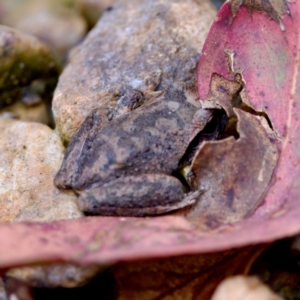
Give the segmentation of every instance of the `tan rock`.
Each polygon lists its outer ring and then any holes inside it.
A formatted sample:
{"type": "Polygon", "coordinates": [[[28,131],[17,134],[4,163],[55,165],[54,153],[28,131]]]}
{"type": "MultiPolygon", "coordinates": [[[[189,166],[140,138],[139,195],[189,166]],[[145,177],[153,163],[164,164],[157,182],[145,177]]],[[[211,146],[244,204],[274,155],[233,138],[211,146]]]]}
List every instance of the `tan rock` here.
{"type": "MultiPolygon", "coordinates": [[[[81,212],[78,208],[76,202],[76,197],[72,191],[63,192],[55,188],[53,184],[53,178],[59,167],[64,153],[64,148],[58,135],[45,125],[19,121],[8,118],[0,118],[0,143],[1,147],[0,156],[0,221],[12,222],[13,221],[41,221],[46,222],[56,220],[77,218],[82,216],[81,212]]],[[[37,286],[45,286],[50,287],[63,286],[68,287],[81,285],[93,276],[99,271],[99,267],[79,267],[71,265],[56,265],[52,266],[42,266],[18,268],[10,270],[7,275],[23,280],[32,285],[37,286]]]]}
{"type": "Polygon", "coordinates": [[[234,300],[283,300],[283,299],[270,290],[268,286],[262,283],[258,278],[254,277],[239,276],[235,276],[224,280],[217,288],[212,297],[211,300],[229,300],[227,299],[234,300]]]}
{"type": "Polygon", "coordinates": [[[78,11],[72,5],[72,1],[50,0],[28,0],[22,1],[14,0],[15,4],[14,9],[6,4],[7,12],[1,19],[2,23],[30,34],[38,38],[47,44],[61,56],[65,55],[67,51],[81,40],[85,34],[87,29],[87,25],[85,21],[78,11]]]}
{"type": "Polygon", "coordinates": [[[121,0],[116,3],[111,10],[105,11],[100,20],[82,44],[72,52],[69,64],[62,74],[55,92],[53,103],[53,111],[57,129],[64,140],[68,141],[86,116],[95,108],[102,107],[107,117],[112,112],[118,100],[126,91],[135,90],[141,91],[146,99],[151,98],[154,93],[175,82],[183,83],[188,87],[195,87],[196,69],[200,52],[205,38],[216,13],[215,9],[208,0],[156,0],[152,1],[144,0],[121,0]]]}
{"type": "Polygon", "coordinates": [[[0,0],[1,9],[0,12],[0,16],[1,24],[4,24],[3,20],[6,18],[8,18],[11,14],[12,13],[21,5],[24,0],[8,0],[10,1],[4,0],[0,0]]]}
{"type": "Polygon", "coordinates": [[[116,0],[75,0],[76,3],[80,9],[90,26],[94,26],[98,20],[99,18],[106,9],[111,9],[114,4],[115,4],[116,0]]]}
{"type": "Polygon", "coordinates": [[[18,101],[4,108],[5,109],[0,109],[0,115],[4,114],[5,113],[10,113],[17,119],[22,121],[35,122],[44,124],[49,125],[50,123],[50,116],[45,102],[41,102],[37,104],[28,106],[20,101],[18,101]]]}
{"type": "Polygon", "coordinates": [[[76,197],[71,191],[63,192],[55,188],[53,184],[53,178],[59,167],[63,158],[64,148],[58,135],[45,125],[34,123],[28,123],[7,118],[0,118],[0,143],[1,147],[0,156],[0,221],[48,221],[81,217],[82,215],[77,206],[76,201],[76,197]]]}
{"type": "Polygon", "coordinates": [[[46,287],[51,288],[62,287],[68,287],[68,288],[80,286],[84,284],[99,272],[100,266],[77,266],[69,264],[57,264],[52,266],[43,266],[27,267],[11,269],[8,271],[6,275],[22,280],[28,283],[32,286],[37,287],[46,287]]]}

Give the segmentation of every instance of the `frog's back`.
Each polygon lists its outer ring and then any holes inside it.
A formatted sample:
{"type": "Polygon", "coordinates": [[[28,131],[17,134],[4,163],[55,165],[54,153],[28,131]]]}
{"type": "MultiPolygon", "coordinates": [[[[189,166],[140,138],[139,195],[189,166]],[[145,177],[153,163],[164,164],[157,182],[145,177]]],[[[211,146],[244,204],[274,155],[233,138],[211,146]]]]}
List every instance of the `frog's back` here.
{"type": "Polygon", "coordinates": [[[73,188],[77,189],[97,182],[97,185],[108,182],[116,178],[123,176],[152,173],[161,174],[171,174],[177,167],[180,159],[184,153],[188,145],[194,136],[192,120],[197,107],[187,101],[185,92],[170,88],[159,97],[151,100],[128,114],[119,117],[109,122],[100,130],[90,146],[88,157],[82,154],[78,163],[77,173],[73,180],[74,184],[73,188]]]}

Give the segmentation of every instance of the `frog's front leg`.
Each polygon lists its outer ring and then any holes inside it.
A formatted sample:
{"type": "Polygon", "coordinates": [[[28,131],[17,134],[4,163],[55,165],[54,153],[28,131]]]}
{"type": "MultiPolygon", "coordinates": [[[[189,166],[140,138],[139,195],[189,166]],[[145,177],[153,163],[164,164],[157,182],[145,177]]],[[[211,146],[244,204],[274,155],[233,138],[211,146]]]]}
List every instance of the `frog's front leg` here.
{"type": "Polygon", "coordinates": [[[61,167],[59,171],[56,175],[54,179],[54,183],[56,187],[61,188],[67,188],[72,187],[74,177],[78,171],[81,165],[82,157],[87,156],[89,151],[92,147],[93,142],[98,132],[101,128],[105,122],[105,116],[102,109],[94,109],[86,118],[72,138],[69,144],[62,163],[61,167]]]}
{"type": "Polygon", "coordinates": [[[109,182],[99,187],[95,186],[80,192],[79,203],[80,208],[86,213],[102,215],[127,216],[137,216],[156,215],[166,213],[170,211],[182,208],[186,206],[194,204],[198,198],[199,200],[200,192],[196,192],[185,194],[184,187],[178,179],[172,176],[156,174],[146,174],[146,175],[122,177],[109,182]]]}
{"type": "MultiPolygon", "coordinates": [[[[77,179],[76,177],[82,167],[86,162],[93,148],[93,144],[98,134],[98,133],[107,121],[106,110],[101,107],[93,110],[86,118],[73,136],[68,146],[60,170],[56,175],[54,181],[55,186],[59,188],[68,188],[73,187],[77,179]]],[[[124,114],[128,113],[143,104],[143,93],[137,90],[129,89],[124,91],[122,95],[119,98],[114,113],[107,118],[110,119],[118,117],[124,114]]],[[[84,189],[84,186],[80,187],[84,189]]]]}

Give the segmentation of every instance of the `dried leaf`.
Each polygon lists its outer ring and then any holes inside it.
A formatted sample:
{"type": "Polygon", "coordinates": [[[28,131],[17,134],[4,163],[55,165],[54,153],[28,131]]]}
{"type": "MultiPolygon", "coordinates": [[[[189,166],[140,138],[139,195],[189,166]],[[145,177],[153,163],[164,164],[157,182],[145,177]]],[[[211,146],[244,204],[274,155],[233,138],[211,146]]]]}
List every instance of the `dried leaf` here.
{"type": "Polygon", "coordinates": [[[264,250],[265,246],[253,246],[235,250],[231,250],[223,252],[199,255],[185,256],[155,260],[124,263],[119,264],[112,268],[119,286],[119,300],[124,299],[137,299],[141,300],[164,299],[210,299],[211,295],[218,284],[225,278],[233,275],[246,273],[253,260],[264,250]]]}
{"type": "MultiPolygon", "coordinates": [[[[234,109],[239,121],[238,126],[239,139],[237,140],[232,136],[223,140],[212,142],[204,142],[195,157],[192,166],[191,170],[195,175],[192,184],[193,189],[199,189],[203,191],[199,201],[187,215],[188,219],[201,226],[216,227],[222,224],[235,222],[251,214],[261,202],[269,186],[276,165],[279,154],[276,144],[273,142],[275,138],[269,128],[269,134],[265,129],[262,124],[266,123],[265,119],[259,116],[255,116],[238,109],[234,109]]],[[[266,129],[269,124],[265,124],[266,129]]]]}

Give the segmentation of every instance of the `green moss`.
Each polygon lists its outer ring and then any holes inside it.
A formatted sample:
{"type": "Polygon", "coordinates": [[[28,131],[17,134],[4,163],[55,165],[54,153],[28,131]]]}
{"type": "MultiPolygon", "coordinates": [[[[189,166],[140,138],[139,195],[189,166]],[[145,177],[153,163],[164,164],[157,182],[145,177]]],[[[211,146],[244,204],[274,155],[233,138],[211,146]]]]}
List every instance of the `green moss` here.
{"type": "Polygon", "coordinates": [[[60,67],[48,47],[43,44],[36,39],[4,26],[0,26],[0,39],[2,47],[0,50],[0,108],[19,99],[23,87],[30,86],[33,81],[40,80],[44,81],[47,88],[44,90],[47,92],[55,87],[60,70],[60,67]]]}

